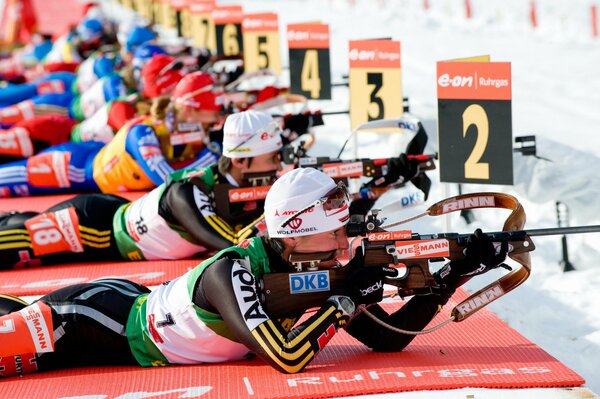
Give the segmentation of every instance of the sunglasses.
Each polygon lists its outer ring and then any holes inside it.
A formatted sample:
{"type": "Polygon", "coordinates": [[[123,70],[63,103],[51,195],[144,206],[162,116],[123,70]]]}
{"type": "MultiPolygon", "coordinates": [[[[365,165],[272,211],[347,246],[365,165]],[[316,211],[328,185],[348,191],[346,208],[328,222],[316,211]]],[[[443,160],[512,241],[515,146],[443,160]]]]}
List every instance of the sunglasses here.
{"type": "Polygon", "coordinates": [[[335,187],[323,196],[306,207],[297,212],[284,221],[280,226],[280,228],[284,228],[300,215],[318,206],[322,206],[326,213],[331,212],[334,214],[341,210],[345,209],[348,205],[350,201],[350,197],[346,186],[340,181],[335,187]]]}

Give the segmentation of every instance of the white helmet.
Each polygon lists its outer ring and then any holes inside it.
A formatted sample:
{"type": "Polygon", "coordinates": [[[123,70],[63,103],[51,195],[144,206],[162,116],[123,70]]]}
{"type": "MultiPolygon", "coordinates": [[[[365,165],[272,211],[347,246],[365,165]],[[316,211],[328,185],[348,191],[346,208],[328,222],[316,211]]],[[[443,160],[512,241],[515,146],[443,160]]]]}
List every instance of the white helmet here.
{"type": "Polygon", "coordinates": [[[264,211],[267,228],[269,236],[274,238],[297,237],[335,230],[346,225],[349,219],[349,198],[346,188],[343,184],[336,184],[333,179],[322,172],[312,168],[299,168],[291,171],[276,180],[266,196],[264,211]]]}
{"type": "Polygon", "coordinates": [[[247,158],[272,152],[277,151],[282,148],[281,130],[275,120],[267,113],[259,111],[249,110],[232,114],[227,117],[223,129],[224,136],[223,141],[223,155],[229,158],[247,158]]]}

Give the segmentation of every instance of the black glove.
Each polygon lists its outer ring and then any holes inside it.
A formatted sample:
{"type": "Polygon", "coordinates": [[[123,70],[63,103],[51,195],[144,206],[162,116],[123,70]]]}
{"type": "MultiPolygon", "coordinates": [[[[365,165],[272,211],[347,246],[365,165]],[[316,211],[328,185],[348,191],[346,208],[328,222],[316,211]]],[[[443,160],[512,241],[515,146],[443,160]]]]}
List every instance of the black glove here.
{"type": "Polygon", "coordinates": [[[344,283],[344,287],[338,294],[350,297],[355,305],[376,303],[382,301],[384,289],[384,277],[389,276],[393,277],[397,275],[396,270],[387,267],[375,266],[364,267],[364,257],[361,248],[358,248],[355,255],[350,262],[345,266],[349,268],[348,275],[344,283]]]}
{"type": "Polygon", "coordinates": [[[311,127],[324,125],[322,115],[318,112],[313,114],[309,112],[304,112],[304,113],[284,115],[283,120],[284,137],[286,137],[290,142],[299,136],[308,132],[311,127]]]}
{"type": "Polygon", "coordinates": [[[452,287],[456,288],[458,282],[461,278],[483,274],[498,267],[503,267],[510,270],[510,267],[504,264],[508,250],[508,241],[505,239],[500,241],[500,245],[497,249],[489,235],[483,233],[481,229],[476,229],[473,235],[469,236],[465,252],[465,258],[457,261],[451,261],[434,274],[434,277],[438,283],[442,283],[452,287]]]}
{"type": "Polygon", "coordinates": [[[373,182],[376,187],[386,186],[395,183],[403,183],[409,181],[418,175],[419,171],[419,161],[415,159],[409,160],[406,154],[402,153],[398,158],[392,158],[388,160],[387,167],[387,173],[384,174],[382,178],[376,178],[373,182]]]}

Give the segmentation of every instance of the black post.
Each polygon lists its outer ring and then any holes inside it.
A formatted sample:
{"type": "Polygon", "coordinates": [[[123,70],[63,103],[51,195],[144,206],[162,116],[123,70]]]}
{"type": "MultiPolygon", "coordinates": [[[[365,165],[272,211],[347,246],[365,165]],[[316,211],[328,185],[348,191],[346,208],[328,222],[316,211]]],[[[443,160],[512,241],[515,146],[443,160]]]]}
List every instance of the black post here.
{"type": "MultiPolygon", "coordinates": [[[[474,220],[475,218],[473,213],[472,210],[466,209],[464,209],[460,211],[460,216],[464,219],[466,223],[470,225],[474,220]]],[[[462,196],[462,188],[461,184],[458,184],[458,194],[462,196]]]]}
{"type": "MultiPolygon", "coordinates": [[[[568,227],[569,221],[568,208],[566,204],[557,201],[556,204],[557,219],[558,223],[558,227],[568,227]]],[[[576,270],[569,260],[568,251],[567,238],[564,234],[561,239],[562,247],[562,259],[559,264],[563,267],[563,272],[566,272],[576,270]]]]}

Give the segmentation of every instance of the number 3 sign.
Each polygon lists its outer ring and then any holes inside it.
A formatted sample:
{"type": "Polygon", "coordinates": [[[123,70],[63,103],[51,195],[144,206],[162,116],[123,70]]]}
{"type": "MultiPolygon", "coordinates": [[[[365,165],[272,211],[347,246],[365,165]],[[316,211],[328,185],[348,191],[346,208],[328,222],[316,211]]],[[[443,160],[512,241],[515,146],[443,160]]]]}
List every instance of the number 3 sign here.
{"type": "Polygon", "coordinates": [[[401,116],[403,112],[403,99],[401,85],[400,42],[389,40],[363,40],[349,42],[349,63],[350,109],[351,125],[353,129],[366,122],[374,120],[394,118],[401,116]]]}
{"type": "Polygon", "coordinates": [[[444,182],[513,185],[511,98],[511,75],[510,62],[437,62],[438,125],[440,174],[440,181],[444,182]]]}

